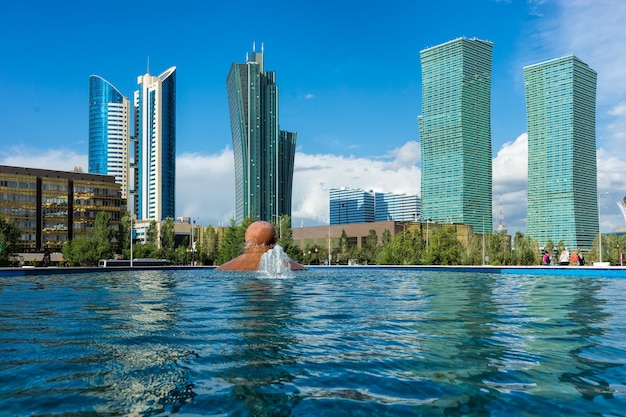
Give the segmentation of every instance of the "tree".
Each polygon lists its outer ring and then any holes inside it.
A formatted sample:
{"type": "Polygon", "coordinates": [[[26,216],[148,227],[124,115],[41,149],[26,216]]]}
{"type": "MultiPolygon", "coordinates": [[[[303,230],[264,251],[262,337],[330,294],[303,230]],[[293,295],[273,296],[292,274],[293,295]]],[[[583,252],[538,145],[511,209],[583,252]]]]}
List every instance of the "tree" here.
{"type": "Polygon", "coordinates": [[[132,221],[132,216],[129,211],[125,211],[120,222],[119,228],[117,234],[116,239],[119,244],[118,250],[126,259],[130,259],[130,245],[132,221]]]}
{"type": "Polygon", "coordinates": [[[463,264],[468,265],[482,265],[482,236],[472,233],[469,236],[466,250],[464,254],[463,260],[463,264]]]}
{"type": "MultiPolygon", "coordinates": [[[[522,233],[523,232],[517,231],[514,237],[514,258],[511,260],[518,265],[534,265],[538,263],[538,243],[522,233]]],[[[558,243],[561,245],[562,241],[558,243]]]]}
{"type": "MultiPolygon", "coordinates": [[[[167,217],[165,222],[162,224],[160,236],[162,257],[171,261],[174,261],[175,241],[175,227],[173,218],[167,217]]],[[[185,249],[186,251],[186,244],[185,249]]]]}
{"type": "Polygon", "coordinates": [[[364,260],[367,264],[375,263],[376,256],[376,252],[378,248],[378,239],[376,231],[374,229],[370,229],[365,241],[365,245],[363,246],[362,253],[364,260]]]}
{"type": "Polygon", "coordinates": [[[423,252],[425,248],[422,234],[418,231],[399,233],[392,237],[388,243],[380,248],[377,258],[377,264],[398,265],[412,265],[421,264],[423,252]]]}
{"type": "Polygon", "coordinates": [[[456,265],[461,264],[463,252],[463,247],[456,234],[456,229],[452,226],[443,226],[432,231],[429,241],[430,246],[428,253],[425,254],[425,259],[427,264],[436,265],[456,265]]]}
{"type": "Polygon", "coordinates": [[[280,216],[278,224],[274,224],[279,234],[278,244],[283,248],[283,250],[290,258],[295,259],[301,255],[299,246],[294,245],[291,220],[291,217],[287,215],[282,215],[284,216],[280,216]]]}
{"type": "Polygon", "coordinates": [[[391,234],[389,230],[387,229],[386,228],[383,232],[382,238],[381,241],[382,246],[388,245],[391,241],[391,234]]]}
{"type": "Polygon", "coordinates": [[[96,259],[93,259],[93,264],[97,264],[100,259],[110,259],[113,254],[113,249],[111,245],[111,241],[112,233],[110,229],[110,218],[108,212],[98,212],[94,222],[94,229],[92,241],[93,241],[93,254],[96,259]]]}
{"type": "Polygon", "coordinates": [[[238,239],[239,230],[236,224],[234,218],[232,218],[230,223],[224,234],[224,238],[219,250],[217,258],[217,264],[221,265],[242,254],[242,250],[243,248],[238,239]]]}
{"type": "Polygon", "coordinates": [[[17,254],[18,248],[18,242],[21,234],[19,229],[13,222],[7,221],[4,217],[0,216],[0,266],[6,266],[10,265],[11,259],[17,254]]]}
{"type": "Polygon", "coordinates": [[[219,249],[219,236],[216,230],[213,226],[210,225],[201,231],[202,235],[201,243],[199,247],[198,253],[199,261],[204,265],[211,265],[215,264],[217,257],[219,249]]]}
{"type": "Polygon", "coordinates": [[[148,229],[146,233],[146,243],[153,243],[155,246],[160,247],[159,240],[157,224],[155,220],[152,220],[149,225],[148,229]]]}
{"type": "Polygon", "coordinates": [[[94,223],[93,234],[89,237],[78,237],[64,243],[62,250],[65,261],[71,266],[93,266],[97,265],[100,259],[108,259],[112,257],[113,253],[113,249],[111,243],[112,233],[110,229],[110,218],[108,212],[99,212],[96,216],[94,223]]]}

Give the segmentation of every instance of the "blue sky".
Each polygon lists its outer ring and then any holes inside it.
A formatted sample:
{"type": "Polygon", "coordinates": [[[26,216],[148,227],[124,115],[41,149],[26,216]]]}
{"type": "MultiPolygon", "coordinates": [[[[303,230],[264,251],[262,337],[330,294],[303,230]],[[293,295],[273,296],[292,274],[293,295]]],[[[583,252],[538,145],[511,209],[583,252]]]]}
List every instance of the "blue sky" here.
{"type": "Polygon", "coordinates": [[[255,41],[257,52],[264,45],[266,69],[276,71],[280,94],[280,128],[298,132],[293,208],[293,226],[328,223],[328,188],[343,186],[394,192],[420,193],[420,162],[417,117],[421,112],[421,72],[418,51],[464,35],[493,41],[492,130],[494,169],[494,226],[498,225],[501,200],[505,228],[525,231],[526,203],[526,123],[522,66],[574,53],[598,72],[597,138],[600,191],[612,193],[601,200],[603,232],[625,223],[615,203],[626,195],[626,151],[622,143],[626,137],[626,36],[621,28],[626,20],[626,3],[620,0],[436,1],[331,1],[301,2],[281,1],[251,2],[182,1],[114,2],[8,2],[0,16],[0,57],[0,164],[69,170],[76,166],[87,168],[88,100],[88,76],[99,74],[132,99],[138,75],[145,74],[149,56],[151,74],[158,74],[172,66],[177,66],[177,216],[190,216],[202,224],[228,223],[234,209],[234,174],[225,82],[231,62],[243,62],[255,41]]]}

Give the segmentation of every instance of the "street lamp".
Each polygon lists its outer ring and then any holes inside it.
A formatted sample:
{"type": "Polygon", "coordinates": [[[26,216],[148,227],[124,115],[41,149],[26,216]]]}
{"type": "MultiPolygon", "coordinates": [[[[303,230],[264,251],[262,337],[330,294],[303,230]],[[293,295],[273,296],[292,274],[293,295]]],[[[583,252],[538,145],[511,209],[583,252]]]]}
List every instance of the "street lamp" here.
{"type": "Polygon", "coordinates": [[[482,265],[486,264],[485,263],[485,220],[484,215],[483,213],[482,220],[482,265]]]}
{"type": "MultiPolygon", "coordinates": [[[[195,255],[196,243],[194,240],[194,232],[196,221],[196,219],[195,218],[192,222],[191,233],[191,239],[192,257],[192,261],[191,266],[195,265],[195,255]]],[[[199,218],[200,217],[196,218],[199,219],[199,218]]]]}
{"type": "Polygon", "coordinates": [[[133,267],[133,230],[134,232],[133,225],[133,218],[131,213],[130,218],[130,267],[133,267]]]}

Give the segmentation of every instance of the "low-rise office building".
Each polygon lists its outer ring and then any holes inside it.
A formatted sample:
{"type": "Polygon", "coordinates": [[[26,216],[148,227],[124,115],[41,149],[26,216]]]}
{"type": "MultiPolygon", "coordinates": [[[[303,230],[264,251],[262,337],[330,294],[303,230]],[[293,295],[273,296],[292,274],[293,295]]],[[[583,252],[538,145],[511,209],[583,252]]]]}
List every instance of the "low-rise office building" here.
{"type": "Polygon", "coordinates": [[[419,230],[425,240],[434,230],[446,226],[454,226],[458,240],[466,247],[473,231],[471,226],[457,223],[410,222],[388,221],[382,221],[380,222],[373,222],[294,228],[292,230],[292,235],[295,245],[303,249],[314,247],[333,248],[337,248],[342,235],[345,231],[347,238],[348,247],[356,247],[361,249],[365,244],[371,229],[375,231],[378,238],[378,246],[382,244],[381,240],[384,233],[387,229],[392,237],[400,233],[411,233],[416,230],[419,230]]]}
{"type": "Polygon", "coordinates": [[[93,174],[74,171],[62,171],[6,166],[0,165],[0,216],[12,222],[19,228],[21,234],[18,244],[18,251],[24,253],[40,253],[46,250],[50,252],[60,252],[64,242],[80,236],[91,236],[96,216],[100,211],[109,213],[111,229],[117,229],[127,205],[121,196],[121,188],[113,176],[93,174]]]}

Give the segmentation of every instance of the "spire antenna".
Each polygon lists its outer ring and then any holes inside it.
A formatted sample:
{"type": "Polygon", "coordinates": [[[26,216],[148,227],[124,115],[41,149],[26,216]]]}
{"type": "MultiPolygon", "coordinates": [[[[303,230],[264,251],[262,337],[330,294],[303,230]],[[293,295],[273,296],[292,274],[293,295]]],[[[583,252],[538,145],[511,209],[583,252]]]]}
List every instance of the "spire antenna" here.
{"type": "Polygon", "coordinates": [[[147,60],[147,72],[145,73],[149,74],[150,72],[149,68],[150,66],[150,59],[148,55],[147,60]]]}

